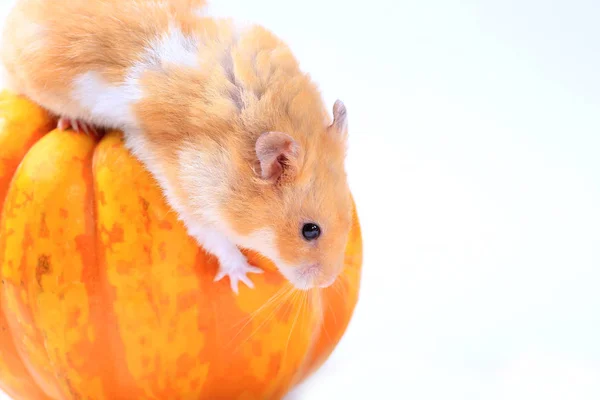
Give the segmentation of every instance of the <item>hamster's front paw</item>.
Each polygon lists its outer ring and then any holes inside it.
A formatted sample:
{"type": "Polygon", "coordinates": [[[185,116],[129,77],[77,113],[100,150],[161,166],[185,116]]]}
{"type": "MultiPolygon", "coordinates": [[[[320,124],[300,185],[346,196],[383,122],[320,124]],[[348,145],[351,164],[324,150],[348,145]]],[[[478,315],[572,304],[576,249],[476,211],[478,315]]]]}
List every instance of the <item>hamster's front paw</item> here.
{"type": "Polygon", "coordinates": [[[75,120],[65,117],[60,117],[57,124],[57,128],[61,130],[66,130],[70,128],[75,132],[84,133],[88,135],[99,136],[100,134],[98,129],[92,125],[84,121],[80,120],[75,120]]]}
{"type": "Polygon", "coordinates": [[[215,278],[215,281],[219,281],[226,276],[229,276],[231,288],[234,293],[238,294],[238,283],[241,281],[249,287],[254,289],[254,285],[247,275],[249,273],[264,273],[260,268],[254,267],[249,264],[244,256],[240,253],[241,257],[237,257],[224,260],[220,260],[220,266],[215,278]]]}

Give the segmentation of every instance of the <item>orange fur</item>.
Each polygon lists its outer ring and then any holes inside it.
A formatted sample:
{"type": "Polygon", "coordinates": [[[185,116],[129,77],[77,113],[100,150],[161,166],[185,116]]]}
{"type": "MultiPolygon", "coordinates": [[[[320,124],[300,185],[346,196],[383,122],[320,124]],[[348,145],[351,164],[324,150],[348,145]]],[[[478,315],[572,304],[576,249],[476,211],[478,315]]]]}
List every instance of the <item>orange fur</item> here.
{"type": "Polygon", "coordinates": [[[22,0],[6,25],[2,58],[14,81],[23,93],[55,113],[82,116],[81,107],[70,99],[74,80],[83,73],[93,71],[109,84],[117,85],[123,82],[129,69],[142,58],[150,39],[166,32],[175,24],[180,31],[200,41],[199,67],[171,64],[143,72],[139,82],[144,96],[131,107],[139,125],[133,132],[124,131],[129,146],[161,181],[177,210],[186,215],[195,215],[199,223],[211,224],[233,238],[236,244],[252,248],[272,258],[289,279],[294,280],[298,270],[319,264],[319,276],[314,277],[313,285],[328,282],[339,273],[351,222],[351,201],[344,166],[347,130],[345,107],[336,102],[332,121],[316,86],[300,68],[290,49],[267,29],[255,26],[240,34],[233,22],[195,16],[189,8],[203,6],[202,0],[72,0],[22,0]],[[262,178],[255,145],[261,135],[271,131],[283,132],[291,137],[298,149],[281,169],[285,178],[274,181],[262,178]],[[301,236],[302,223],[315,222],[322,227],[322,236],[312,243],[301,236]],[[250,239],[258,232],[274,232],[274,237],[266,236],[260,240],[250,239]],[[197,209],[212,209],[213,217],[196,215],[197,209]]]}
{"type": "Polygon", "coordinates": [[[3,32],[2,59],[14,85],[24,94],[58,114],[67,113],[77,113],[76,106],[65,101],[72,86],[74,78],[83,72],[98,71],[109,82],[115,83],[122,80],[128,66],[136,62],[147,43],[149,36],[156,32],[167,31],[170,16],[176,16],[179,26],[185,31],[191,31],[197,19],[186,10],[192,5],[199,7],[205,4],[204,0],[169,0],[165,2],[158,0],[69,0],[20,0],[7,19],[3,32]],[[157,2],[168,5],[166,10],[156,7],[157,2]]]}

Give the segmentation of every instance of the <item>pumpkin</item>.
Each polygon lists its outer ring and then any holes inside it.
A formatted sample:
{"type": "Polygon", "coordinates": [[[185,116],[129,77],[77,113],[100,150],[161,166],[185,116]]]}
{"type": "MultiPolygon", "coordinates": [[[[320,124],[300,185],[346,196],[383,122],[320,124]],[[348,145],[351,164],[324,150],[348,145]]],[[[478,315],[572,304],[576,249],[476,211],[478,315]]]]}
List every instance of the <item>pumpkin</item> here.
{"type": "Polygon", "coordinates": [[[233,294],[226,279],[213,282],[219,262],[197,245],[162,198],[160,189],[144,167],[125,149],[120,132],[110,132],[99,139],[82,134],[54,129],[56,121],[42,109],[21,96],[5,91],[0,94],[0,267],[2,282],[0,289],[0,388],[15,399],[279,399],[323,364],[344,334],[357,303],[362,259],[362,238],[357,216],[347,245],[344,271],[332,287],[309,292],[293,290],[268,259],[246,250],[251,263],[265,269],[265,274],[253,275],[254,290],[241,285],[239,295],[233,294]]]}

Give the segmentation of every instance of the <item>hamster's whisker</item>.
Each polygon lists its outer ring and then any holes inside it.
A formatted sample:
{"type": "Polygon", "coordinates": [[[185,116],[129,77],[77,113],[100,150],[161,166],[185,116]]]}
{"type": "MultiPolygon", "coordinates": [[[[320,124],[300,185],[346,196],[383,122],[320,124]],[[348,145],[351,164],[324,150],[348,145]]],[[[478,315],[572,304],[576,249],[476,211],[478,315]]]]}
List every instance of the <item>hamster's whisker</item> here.
{"type": "MultiPolygon", "coordinates": [[[[298,310],[290,328],[290,330],[284,351],[283,359],[285,363],[285,361],[289,347],[289,344],[297,322],[298,322],[299,317],[302,307],[303,301],[301,301],[298,310]]],[[[292,300],[295,306],[298,300],[302,300],[307,295],[308,291],[297,291],[295,295],[292,300]]]]}
{"type": "Polygon", "coordinates": [[[336,293],[341,297],[344,298],[345,296],[344,289],[344,284],[340,276],[331,286],[336,293]]]}
{"type": "MultiPolygon", "coordinates": [[[[275,306],[274,308],[254,330],[243,340],[236,347],[236,351],[241,347],[250,341],[255,334],[266,324],[274,319],[277,312],[282,308],[284,304],[288,303],[290,297],[295,293],[294,288],[290,286],[290,288],[278,297],[279,302],[275,306]]],[[[238,331],[238,333],[230,340],[229,345],[242,331],[247,324],[238,331]]],[[[254,319],[253,317],[248,323],[254,319]]]]}
{"type": "Polygon", "coordinates": [[[267,307],[275,301],[284,295],[284,294],[292,289],[292,285],[288,282],[274,293],[271,297],[267,300],[258,308],[251,313],[246,317],[241,319],[238,323],[236,323],[233,327],[237,326],[245,321],[246,321],[245,325],[240,329],[242,329],[249,323],[261,312],[267,307]]]}
{"type": "Polygon", "coordinates": [[[314,288],[311,292],[311,296],[307,304],[307,312],[309,305],[312,309],[317,311],[319,319],[317,328],[319,329],[324,326],[325,320],[325,316],[323,308],[323,303],[325,299],[324,299],[322,291],[320,289],[314,288]]]}
{"type": "MultiPolygon", "coordinates": [[[[311,316],[310,309],[310,304],[313,298],[318,295],[317,291],[312,290],[304,292],[303,299],[301,306],[301,313],[300,320],[305,324],[299,329],[306,329],[306,323],[314,321],[309,317],[311,316]]],[[[306,365],[308,361],[308,358],[305,358],[300,364],[293,376],[290,382],[293,384],[295,383],[300,375],[306,371],[306,365]]],[[[319,335],[318,327],[323,324],[319,322],[319,326],[315,327],[318,329],[312,329],[314,327],[310,326],[311,330],[311,341],[309,349],[313,348],[319,335]]]]}
{"type": "Polygon", "coordinates": [[[306,320],[306,318],[305,314],[309,316],[310,316],[308,312],[310,307],[309,308],[310,301],[310,297],[312,294],[311,292],[307,292],[305,295],[305,300],[302,306],[303,306],[303,309],[302,320],[306,320]]]}
{"type": "Polygon", "coordinates": [[[311,346],[315,345],[317,340],[319,336],[319,330],[323,323],[323,318],[321,317],[315,327],[311,324],[315,321],[311,316],[311,306],[315,301],[320,302],[323,300],[318,290],[314,290],[306,293],[305,297],[305,301],[303,305],[303,312],[302,319],[304,322],[304,330],[308,321],[309,325],[308,328],[312,331],[311,338],[311,346]]]}
{"type": "MultiPolygon", "coordinates": [[[[289,297],[293,288],[291,284],[286,284],[278,290],[267,300],[258,308],[251,313],[246,317],[241,319],[238,323],[232,326],[235,327],[242,323],[245,323],[239,330],[238,334],[250,323],[258,317],[261,312],[265,311],[266,308],[280,300],[282,300],[282,298],[289,297]]],[[[285,299],[283,299],[282,303],[278,304],[281,306],[285,299]]]]}
{"type": "MultiPolygon", "coordinates": [[[[320,326],[330,342],[334,342],[326,326],[326,310],[324,306],[326,299],[324,299],[323,294],[321,290],[317,290],[312,298],[316,298],[317,303],[316,307],[318,307],[320,314],[320,326]]],[[[327,302],[328,309],[331,310],[331,303],[327,302]]]]}
{"type": "Polygon", "coordinates": [[[360,280],[344,274],[340,274],[338,278],[340,286],[342,286],[344,291],[352,291],[358,288],[360,281],[360,280]]]}
{"type": "MultiPolygon", "coordinates": [[[[332,315],[334,323],[336,326],[337,328],[338,324],[337,317],[335,311],[332,306],[331,303],[332,302],[327,302],[327,308],[328,310],[332,315]]],[[[334,284],[335,286],[335,283],[334,284]]]]}

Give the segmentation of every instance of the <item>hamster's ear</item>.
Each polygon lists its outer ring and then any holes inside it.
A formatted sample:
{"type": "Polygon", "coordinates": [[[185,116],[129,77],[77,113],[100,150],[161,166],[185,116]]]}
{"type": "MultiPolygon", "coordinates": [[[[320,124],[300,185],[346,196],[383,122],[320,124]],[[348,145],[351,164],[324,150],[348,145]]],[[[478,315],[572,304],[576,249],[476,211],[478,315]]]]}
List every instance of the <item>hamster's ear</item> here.
{"type": "Polygon", "coordinates": [[[260,165],[260,176],[264,179],[274,183],[279,181],[292,179],[297,174],[300,152],[300,147],[296,141],[288,134],[280,132],[265,132],[259,136],[256,142],[255,147],[256,154],[260,165]]]}
{"type": "Polygon", "coordinates": [[[331,126],[340,134],[345,137],[348,132],[348,121],[347,110],[343,102],[339,99],[334,102],[333,108],[333,122],[331,126]]]}

